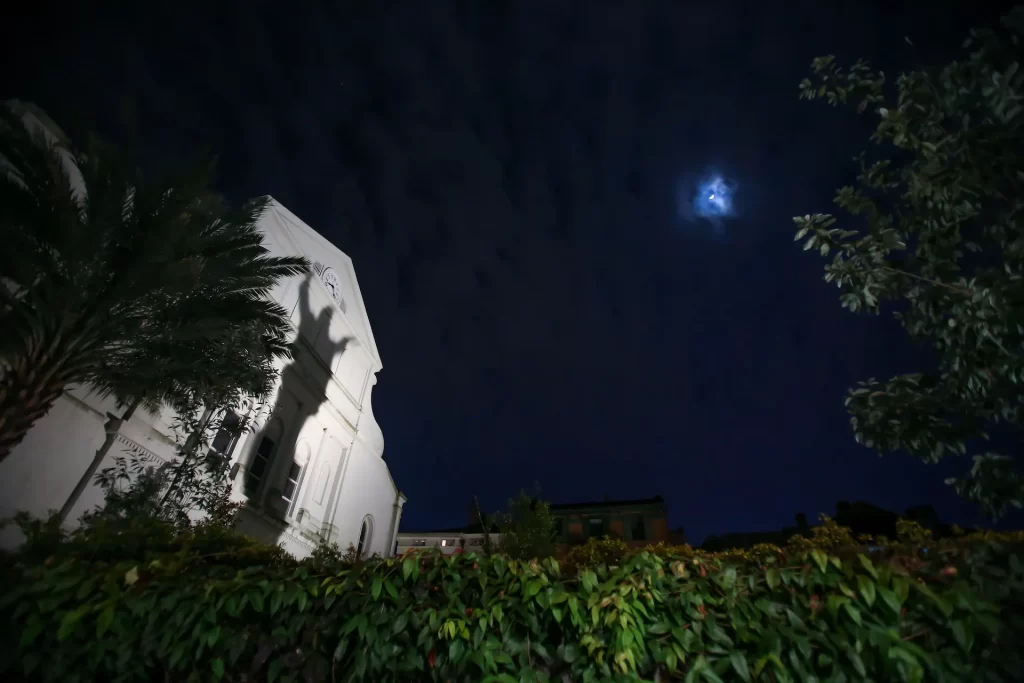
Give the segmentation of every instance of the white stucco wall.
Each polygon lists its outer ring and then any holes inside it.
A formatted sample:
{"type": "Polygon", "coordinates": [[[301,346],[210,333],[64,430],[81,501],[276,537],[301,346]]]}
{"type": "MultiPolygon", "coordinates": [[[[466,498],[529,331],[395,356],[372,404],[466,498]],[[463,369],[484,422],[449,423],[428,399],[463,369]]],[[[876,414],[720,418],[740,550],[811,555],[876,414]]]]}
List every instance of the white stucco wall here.
{"type": "Polygon", "coordinates": [[[375,493],[391,487],[391,478],[384,461],[370,452],[366,447],[357,443],[347,459],[338,506],[334,513],[333,520],[338,544],[344,548],[357,543],[363,520],[368,514],[372,520],[372,530],[368,552],[388,556],[392,553],[392,537],[396,499],[395,495],[388,499],[375,493]]]}
{"type": "MultiPolygon", "coordinates": [[[[26,511],[37,517],[44,517],[63,506],[104,441],[107,412],[116,412],[116,403],[110,399],[102,400],[83,387],[71,387],[55,404],[49,413],[36,424],[23,441],[0,466],[0,519],[8,518],[18,511],[26,511]]],[[[123,426],[97,471],[112,467],[119,456],[129,457],[133,451],[155,465],[174,456],[174,441],[152,426],[160,420],[148,414],[141,414],[129,424],[123,426]]],[[[69,521],[73,522],[103,502],[103,491],[94,484],[87,488],[69,514],[69,521]]],[[[6,526],[0,533],[0,547],[9,548],[21,543],[22,535],[14,526],[6,526]]],[[[166,425],[162,425],[162,431],[170,432],[166,425]]]]}
{"type": "MultiPolygon", "coordinates": [[[[20,509],[42,518],[51,509],[59,509],[70,494],[104,439],[103,417],[69,398],[62,397],[0,467],[0,518],[8,518],[20,509]]],[[[0,534],[0,543],[6,548],[21,541],[20,532],[8,525],[0,534]]],[[[83,498],[90,497],[88,492],[83,498]]]]}

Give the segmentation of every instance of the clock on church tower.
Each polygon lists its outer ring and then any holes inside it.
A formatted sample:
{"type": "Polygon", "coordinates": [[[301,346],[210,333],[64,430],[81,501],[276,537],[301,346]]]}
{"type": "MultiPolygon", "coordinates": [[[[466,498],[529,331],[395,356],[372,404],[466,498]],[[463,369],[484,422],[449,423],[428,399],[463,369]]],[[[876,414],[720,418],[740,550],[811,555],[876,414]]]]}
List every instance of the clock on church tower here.
{"type": "Polygon", "coordinates": [[[314,264],[314,269],[319,275],[322,281],[332,298],[342,311],[346,313],[346,304],[342,295],[340,278],[334,269],[324,266],[318,262],[314,264]]]}

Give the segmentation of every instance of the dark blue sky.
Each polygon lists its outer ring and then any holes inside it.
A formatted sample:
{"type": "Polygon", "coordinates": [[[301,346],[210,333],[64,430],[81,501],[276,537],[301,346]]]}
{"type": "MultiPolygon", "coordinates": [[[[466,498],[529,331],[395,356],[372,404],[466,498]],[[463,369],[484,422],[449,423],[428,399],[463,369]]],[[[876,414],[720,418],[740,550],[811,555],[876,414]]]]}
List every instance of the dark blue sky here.
{"type": "Polygon", "coordinates": [[[949,521],[977,521],[941,480],[969,463],[933,468],[896,456],[881,459],[853,442],[843,404],[844,390],[859,379],[918,368],[922,362],[891,323],[846,313],[821,277],[823,262],[793,244],[791,215],[829,211],[834,188],[852,180],[850,157],[867,145],[868,127],[855,114],[797,100],[797,85],[816,55],[835,53],[842,62],[864,56],[888,71],[952,56],[983,3],[947,3],[924,12],[889,3],[839,2],[450,2],[230,2],[146,4],[146,9],[86,15],[80,7],[42,1],[4,39],[5,81],[0,94],[34,100],[70,130],[83,120],[117,139],[123,97],[135,103],[145,158],[154,165],[207,149],[220,155],[223,190],[236,199],[270,193],[353,258],[384,365],[373,399],[392,473],[408,497],[404,526],[422,528],[462,524],[473,493],[491,509],[536,480],[553,501],[665,496],[673,523],[698,542],[705,534],[780,527],[799,512],[831,511],[839,499],[865,499],[893,509],[932,502],[949,521]],[[677,194],[712,168],[736,184],[737,218],[724,223],[722,232],[680,218],[677,194]]]}

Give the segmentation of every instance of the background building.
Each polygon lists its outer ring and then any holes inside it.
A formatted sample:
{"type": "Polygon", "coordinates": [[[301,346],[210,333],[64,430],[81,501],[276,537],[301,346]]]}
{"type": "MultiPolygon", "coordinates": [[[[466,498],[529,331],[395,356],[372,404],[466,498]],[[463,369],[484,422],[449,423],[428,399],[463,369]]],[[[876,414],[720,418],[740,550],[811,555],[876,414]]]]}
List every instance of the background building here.
{"type": "Polygon", "coordinates": [[[564,554],[571,546],[585,543],[588,539],[608,537],[622,540],[632,547],[640,547],[660,543],[685,543],[685,537],[682,531],[669,532],[666,505],[661,495],[646,499],[615,501],[610,500],[550,505],[550,511],[555,518],[559,554],[564,554]]]}
{"type": "MultiPolygon", "coordinates": [[[[450,555],[460,551],[467,552],[481,552],[484,547],[484,540],[485,536],[480,525],[476,524],[461,528],[419,532],[415,531],[401,532],[397,534],[396,547],[396,554],[400,555],[412,551],[430,549],[438,550],[444,554],[450,555]]],[[[500,535],[496,526],[491,528],[490,539],[492,546],[496,547],[500,539],[500,535]]]]}
{"type": "MultiPolygon", "coordinates": [[[[394,483],[383,457],[384,437],[372,413],[371,396],[381,364],[351,259],[276,201],[271,202],[260,223],[265,245],[275,255],[302,255],[314,263],[314,274],[282,281],[270,295],[291,312],[297,338],[295,357],[283,365],[273,397],[263,406],[245,404],[240,409],[251,414],[253,429],[235,439],[226,430],[215,436],[210,446],[231,459],[235,499],[246,503],[241,516],[240,530],[262,540],[281,544],[296,556],[306,556],[320,539],[357,547],[363,554],[392,552],[405,499],[394,483]]],[[[114,400],[101,400],[84,386],[71,387],[0,466],[0,519],[22,509],[40,517],[63,506],[103,442],[108,418],[117,412],[114,400]]],[[[167,410],[156,416],[139,410],[116,434],[116,442],[100,469],[113,465],[115,457],[136,454],[157,465],[175,455],[174,415],[167,410]]],[[[72,522],[102,502],[102,490],[91,484],[67,518],[72,522]]],[[[0,541],[6,548],[21,542],[20,531],[8,525],[0,534],[0,541]]],[[[45,115],[26,118],[49,129],[45,115]]]]}
{"type": "MultiPolygon", "coordinates": [[[[551,504],[549,508],[555,522],[556,554],[563,557],[572,546],[582,544],[591,538],[598,539],[606,537],[623,540],[631,547],[642,547],[658,543],[685,544],[684,530],[669,531],[665,503],[661,496],[647,499],[616,501],[609,500],[579,503],[551,504]]],[[[397,536],[397,553],[401,554],[409,550],[433,548],[450,555],[461,547],[467,552],[482,548],[484,536],[480,522],[471,523],[466,526],[442,530],[400,532],[397,536]]],[[[490,541],[496,547],[500,539],[499,528],[495,526],[491,528],[490,541]]],[[[479,517],[475,504],[470,504],[469,519],[474,520],[479,517]]]]}

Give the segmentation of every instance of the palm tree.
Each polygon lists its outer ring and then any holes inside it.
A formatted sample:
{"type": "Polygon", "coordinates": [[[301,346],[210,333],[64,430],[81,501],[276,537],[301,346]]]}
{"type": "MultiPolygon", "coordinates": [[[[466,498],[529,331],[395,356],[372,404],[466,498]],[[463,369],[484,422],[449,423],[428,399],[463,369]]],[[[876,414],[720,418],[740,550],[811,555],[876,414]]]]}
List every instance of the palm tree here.
{"type": "Polygon", "coordinates": [[[283,278],[308,272],[308,261],[299,257],[273,257],[264,246],[257,226],[269,198],[253,199],[234,210],[210,192],[212,165],[205,162],[189,172],[151,179],[93,136],[85,153],[31,125],[10,106],[0,106],[0,277],[0,463],[71,384],[90,384],[126,402],[152,406],[202,391],[201,372],[178,380],[180,369],[216,362],[206,345],[226,342],[246,326],[259,331],[271,356],[287,352],[288,315],[266,295],[283,278]]]}

